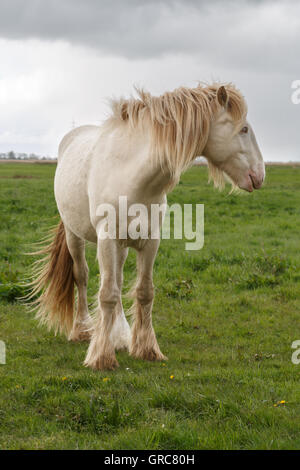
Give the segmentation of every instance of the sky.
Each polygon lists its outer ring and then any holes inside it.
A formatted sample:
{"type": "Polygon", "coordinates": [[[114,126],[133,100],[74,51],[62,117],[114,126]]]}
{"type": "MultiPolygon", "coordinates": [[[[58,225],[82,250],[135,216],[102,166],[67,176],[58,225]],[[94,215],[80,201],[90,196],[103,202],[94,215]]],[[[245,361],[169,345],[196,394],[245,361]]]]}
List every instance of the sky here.
{"type": "Polygon", "coordinates": [[[134,85],[143,87],[155,95],[182,86],[195,87],[199,81],[232,82],[241,90],[247,101],[249,110],[248,116],[266,161],[300,161],[300,104],[291,95],[297,91],[292,88],[293,82],[300,79],[300,2],[296,0],[202,0],[0,0],[0,152],[16,151],[56,157],[59,141],[72,127],[84,124],[100,124],[109,114],[108,98],[134,94],[134,85]]]}

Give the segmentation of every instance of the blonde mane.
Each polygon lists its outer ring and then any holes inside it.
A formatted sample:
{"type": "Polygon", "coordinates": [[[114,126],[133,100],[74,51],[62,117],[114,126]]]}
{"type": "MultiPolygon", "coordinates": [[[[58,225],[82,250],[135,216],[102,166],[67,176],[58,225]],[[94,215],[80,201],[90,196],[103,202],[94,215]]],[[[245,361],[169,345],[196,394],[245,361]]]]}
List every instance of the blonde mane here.
{"type": "MultiPolygon", "coordinates": [[[[171,92],[167,92],[158,97],[154,96],[140,89],[136,89],[139,98],[113,100],[111,104],[113,113],[110,120],[126,123],[133,129],[142,124],[151,129],[152,154],[163,170],[169,171],[174,183],[178,181],[182,172],[188,167],[196,157],[201,155],[208,139],[210,124],[215,115],[220,108],[216,95],[220,84],[216,83],[208,86],[199,85],[195,88],[181,87],[171,92]]],[[[238,127],[247,114],[247,106],[243,97],[233,84],[229,83],[224,85],[228,95],[228,109],[236,125],[238,127]]],[[[214,181],[215,186],[221,187],[224,183],[223,172],[209,162],[210,179],[214,181]]]]}

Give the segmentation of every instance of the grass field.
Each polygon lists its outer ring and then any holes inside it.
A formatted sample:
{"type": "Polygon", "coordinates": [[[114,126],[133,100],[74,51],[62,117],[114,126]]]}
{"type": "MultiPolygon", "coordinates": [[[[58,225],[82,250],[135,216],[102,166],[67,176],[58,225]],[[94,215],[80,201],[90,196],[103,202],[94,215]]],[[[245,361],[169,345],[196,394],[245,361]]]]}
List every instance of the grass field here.
{"type": "MultiPolygon", "coordinates": [[[[7,365],[0,365],[0,449],[300,449],[300,366],[291,363],[292,342],[300,338],[300,251],[299,247],[300,195],[300,168],[284,167],[268,167],[266,183],[263,189],[250,195],[228,195],[228,191],[220,193],[207,184],[207,171],[205,167],[194,167],[183,176],[181,182],[169,197],[169,203],[205,203],[205,246],[200,252],[184,251],[184,240],[162,240],[155,266],[156,295],[153,314],[154,324],[161,349],[170,359],[165,363],[148,363],[133,359],[125,352],[117,354],[121,368],[114,372],[94,372],[82,366],[87,344],[71,344],[63,337],[57,337],[37,325],[32,314],[14,300],[22,291],[19,285],[32,259],[24,254],[30,243],[38,241],[55,221],[56,209],[53,193],[54,165],[0,164],[1,215],[0,240],[0,340],[5,341],[7,349],[7,365]]],[[[89,245],[87,253],[90,270],[89,297],[91,302],[99,284],[98,268],[95,259],[95,249],[89,245]]],[[[132,251],[125,266],[125,292],[135,275],[135,255],[132,251]]]]}

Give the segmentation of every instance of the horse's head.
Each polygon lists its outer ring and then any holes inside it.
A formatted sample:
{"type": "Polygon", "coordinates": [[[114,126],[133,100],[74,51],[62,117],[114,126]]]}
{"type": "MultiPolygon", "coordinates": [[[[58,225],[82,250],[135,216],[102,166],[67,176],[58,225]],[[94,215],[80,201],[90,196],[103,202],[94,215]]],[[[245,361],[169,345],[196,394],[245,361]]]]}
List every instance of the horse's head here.
{"type": "Polygon", "coordinates": [[[263,183],[265,175],[265,169],[263,159],[252,128],[246,119],[246,112],[244,117],[240,122],[236,122],[230,108],[230,98],[224,86],[220,86],[217,91],[216,97],[218,105],[214,118],[212,121],[208,138],[203,154],[211,165],[222,171],[241,189],[251,192],[255,189],[259,189],[263,183]]]}

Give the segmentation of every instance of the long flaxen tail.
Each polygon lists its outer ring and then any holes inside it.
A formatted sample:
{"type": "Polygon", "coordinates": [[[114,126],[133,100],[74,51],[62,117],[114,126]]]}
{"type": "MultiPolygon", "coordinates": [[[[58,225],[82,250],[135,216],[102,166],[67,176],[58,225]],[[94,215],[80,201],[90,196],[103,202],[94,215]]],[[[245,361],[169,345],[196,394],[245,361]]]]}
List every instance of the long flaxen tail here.
{"type": "Polygon", "coordinates": [[[62,332],[69,334],[72,328],[75,302],[74,291],[73,261],[67,246],[65,229],[62,221],[60,221],[57,227],[54,228],[50,236],[47,240],[48,244],[34,254],[42,256],[42,258],[36,261],[33,266],[33,279],[30,285],[31,291],[26,300],[31,300],[31,305],[33,309],[37,310],[36,317],[50,329],[54,329],[55,333],[62,332]]]}

